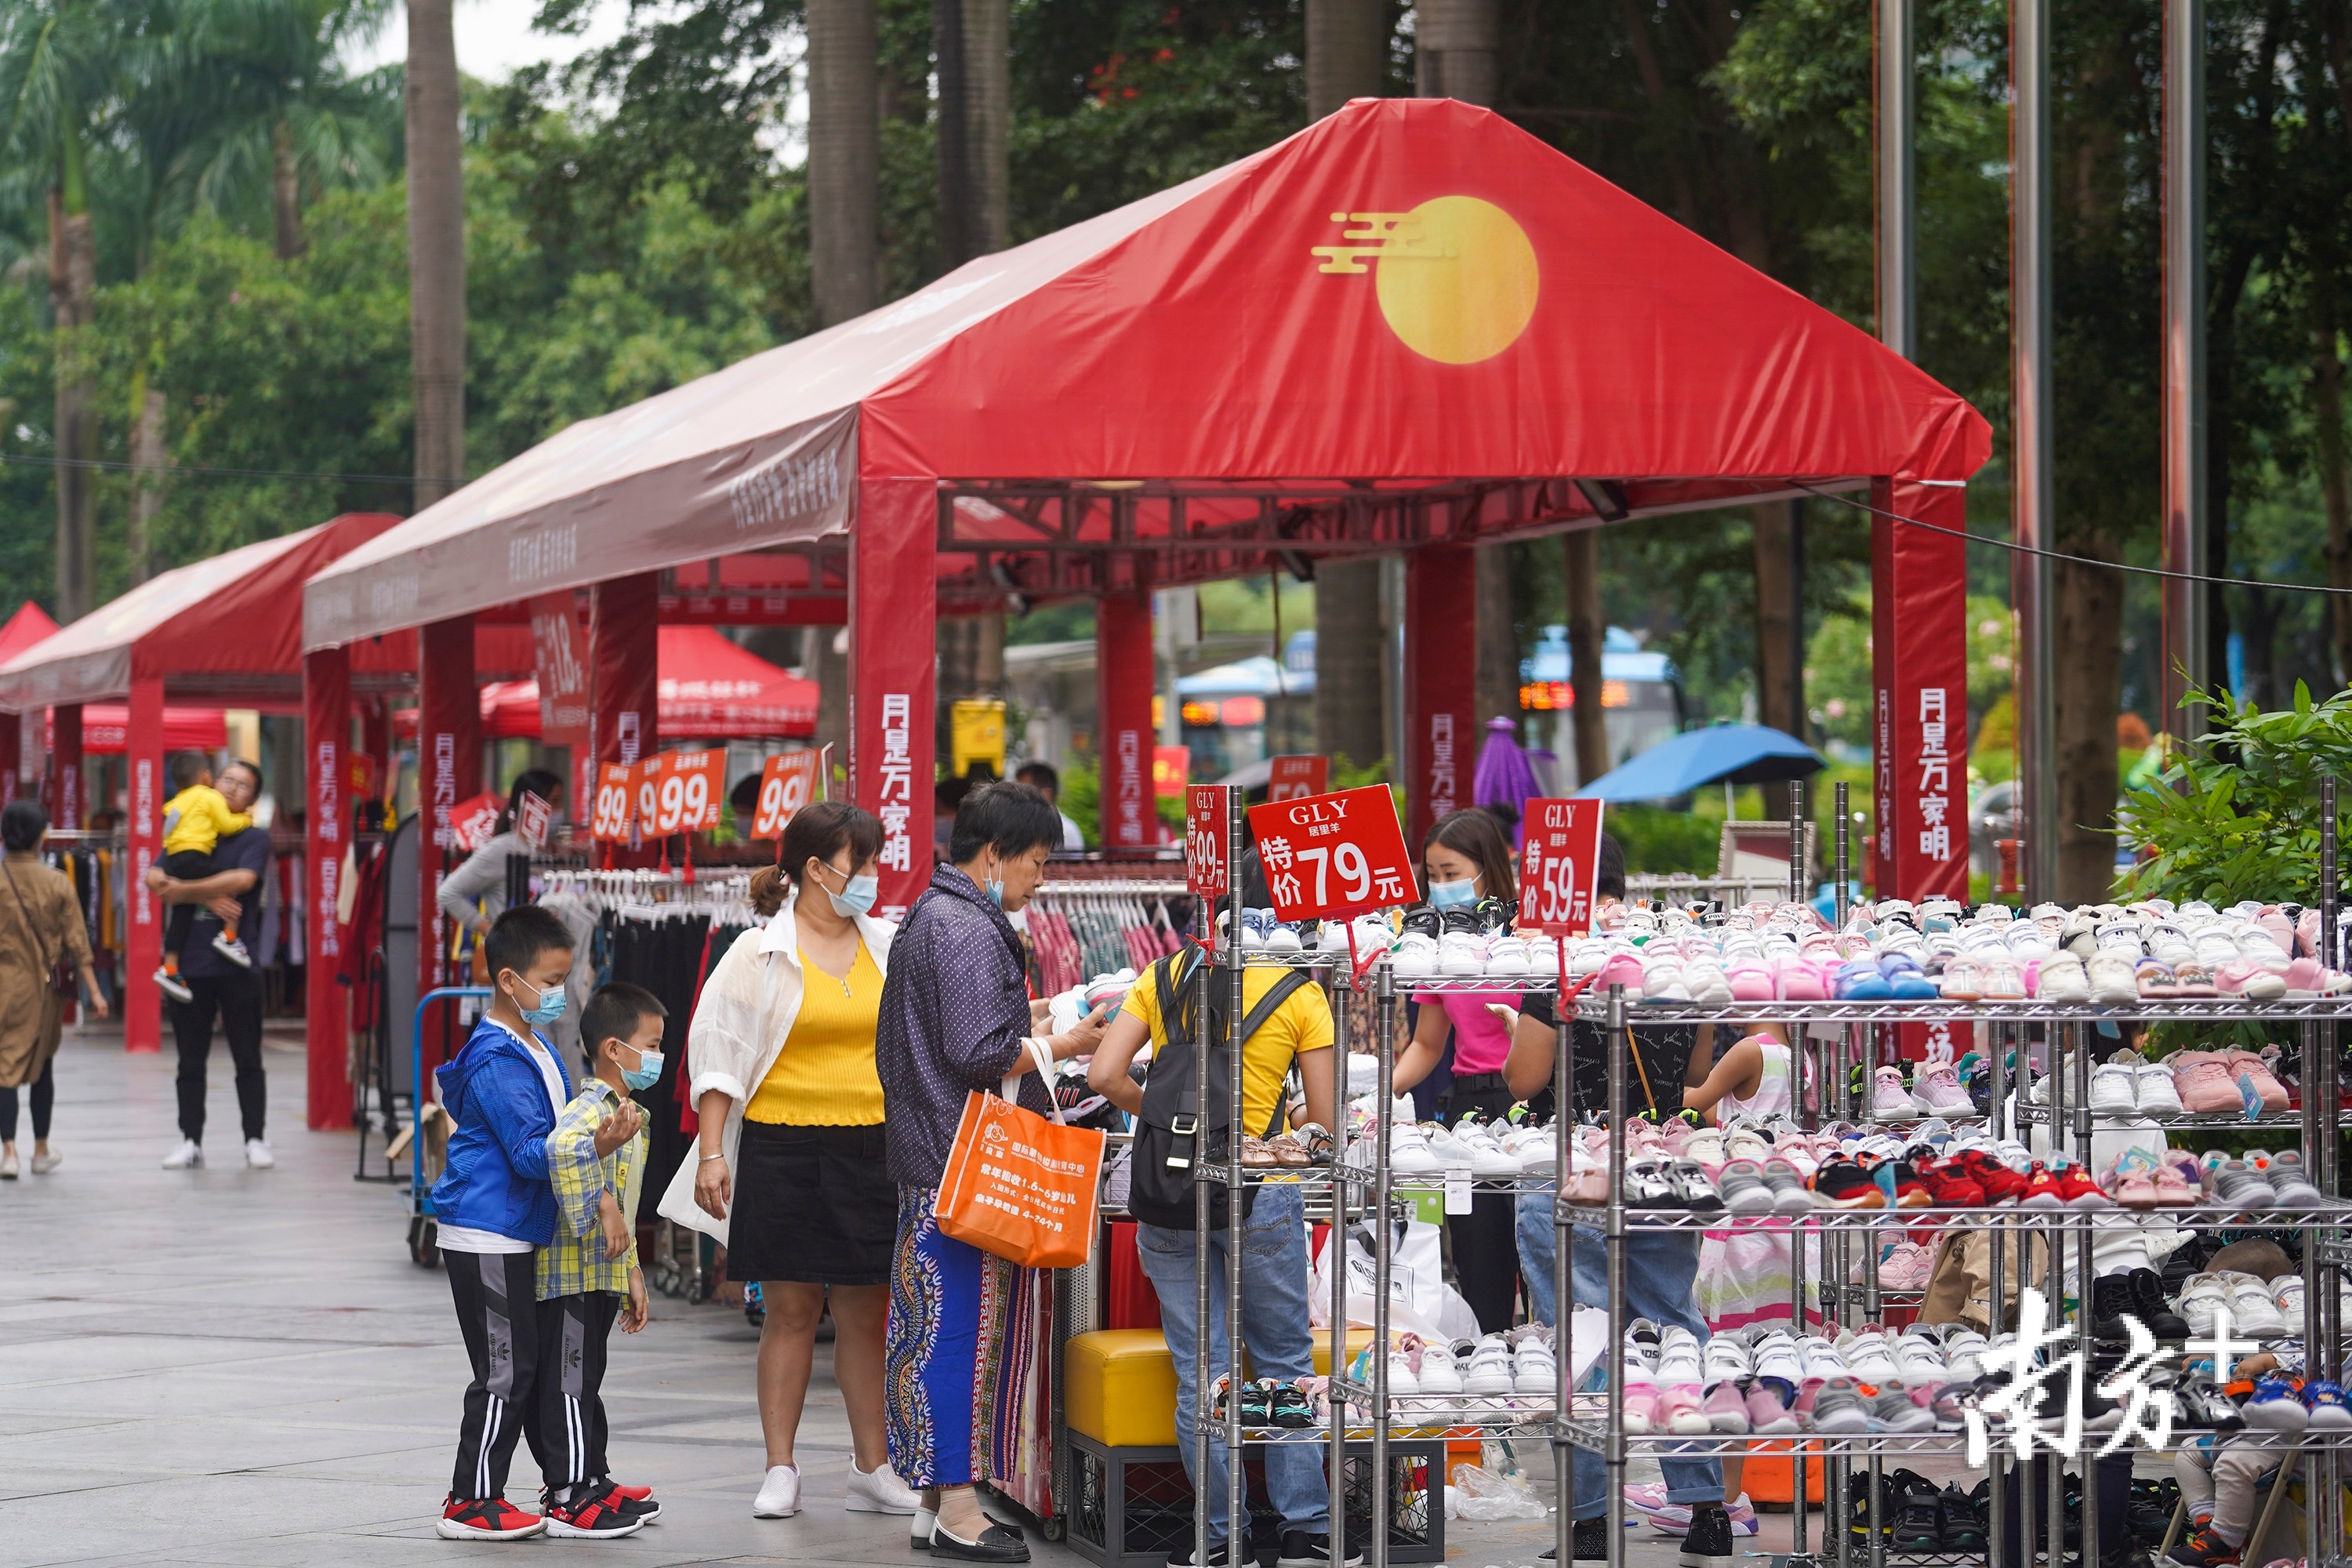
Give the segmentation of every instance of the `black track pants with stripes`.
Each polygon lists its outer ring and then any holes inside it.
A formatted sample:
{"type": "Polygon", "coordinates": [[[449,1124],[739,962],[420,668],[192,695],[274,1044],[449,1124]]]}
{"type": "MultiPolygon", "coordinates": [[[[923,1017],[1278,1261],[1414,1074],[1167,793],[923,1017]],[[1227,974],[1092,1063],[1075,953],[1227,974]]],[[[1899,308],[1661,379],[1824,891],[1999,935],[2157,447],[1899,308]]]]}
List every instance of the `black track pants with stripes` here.
{"type": "MultiPolygon", "coordinates": [[[[466,1395],[451,1494],[462,1501],[502,1496],[515,1444],[538,1419],[532,1394],[538,1367],[539,1337],[533,1252],[496,1254],[446,1251],[442,1254],[473,1373],[466,1395]]],[[[541,1441],[534,1431],[530,1439],[535,1452],[541,1441]]]]}
{"type": "Polygon", "coordinates": [[[534,1394],[538,1416],[526,1434],[550,1489],[561,1489],[607,1477],[605,1412],[599,1394],[605,1369],[607,1343],[622,1298],[602,1290],[543,1300],[537,1304],[539,1356],[534,1394]]]}

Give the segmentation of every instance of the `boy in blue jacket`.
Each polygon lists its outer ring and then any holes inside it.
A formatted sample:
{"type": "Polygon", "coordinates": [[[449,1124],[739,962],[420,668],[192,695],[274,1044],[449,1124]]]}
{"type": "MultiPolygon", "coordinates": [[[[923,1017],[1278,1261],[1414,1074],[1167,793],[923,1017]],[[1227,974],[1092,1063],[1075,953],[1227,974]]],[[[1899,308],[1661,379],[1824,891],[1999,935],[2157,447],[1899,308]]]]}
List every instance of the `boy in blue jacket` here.
{"type": "MultiPolygon", "coordinates": [[[[546,1518],[513,1508],[502,1497],[514,1445],[533,1415],[532,1390],[538,1358],[534,1250],[553,1238],[557,1206],[550,1179],[547,1142],[572,1091],[568,1074],[557,1053],[533,1031],[562,1017],[573,954],[571,936],[555,914],[535,906],[518,906],[501,915],[486,936],[486,957],[495,995],[459,1054],[436,1073],[440,1100],[455,1121],[445,1172],[433,1189],[438,1240],[471,1367],[452,1488],[436,1531],[452,1540],[511,1540],[537,1534],[603,1535],[632,1533],[639,1524],[625,1510],[587,1499],[569,1508],[552,1500],[546,1518]]],[[[593,1142],[600,1157],[627,1142],[643,1124],[642,1111],[627,1101],[600,1128],[593,1142]]]]}

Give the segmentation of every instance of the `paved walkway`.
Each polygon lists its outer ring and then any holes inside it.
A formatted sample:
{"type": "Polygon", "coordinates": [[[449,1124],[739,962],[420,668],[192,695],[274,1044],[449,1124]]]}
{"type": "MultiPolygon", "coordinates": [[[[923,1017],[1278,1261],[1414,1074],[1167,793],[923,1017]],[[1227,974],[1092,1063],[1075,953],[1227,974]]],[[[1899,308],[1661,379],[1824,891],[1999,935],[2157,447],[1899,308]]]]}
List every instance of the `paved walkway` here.
{"type": "MultiPolygon", "coordinates": [[[[435,1538],[430,1522],[446,1489],[465,1364],[443,1274],[408,1261],[402,1194],[352,1179],[352,1137],[304,1131],[299,1040],[273,1037],[268,1050],[276,1171],[244,1169],[226,1050],[213,1059],[211,1168],[178,1173],[158,1168],[173,1138],[172,1058],[122,1054],[116,1036],[70,1037],[58,1062],[58,1173],[0,1185],[0,1565],[65,1563],[364,1564],[448,1561],[469,1549],[435,1538]]],[[[791,1521],[753,1521],[748,1509],[763,1461],[750,1370],[755,1336],[738,1310],[656,1299],[654,1321],[641,1336],[614,1335],[607,1388],[615,1465],[626,1479],[657,1486],[667,1517],[626,1542],[525,1543],[532,1560],[646,1563],[787,1561],[814,1564],[915,1563],[902,1520],[845,1513],[838,1503],[849,1460],[847,1431],[823,1346],[801,1444],[808,1510],[791,1521]]],[[[1478,1568],[1533,1568],[1550,1525],[1451,1523],[1449,1558],[1478,1568]]],[[[1666,1568],[1675,1549],[1644,1534],[1632,1558],[1643,1568],[1666,1568]]],[[[527,1500],[538,1486],[527,1451],[520,1447],[509,1495],[527,1500]]],[[[1039,1563],[1070,1568],[1083,1561],[1069,1549],[1034,1543],[1039,1563]]],[[[1787,1549],[1788,1520],[1780,1515],[1750,1550],[1787,1549]]]]}

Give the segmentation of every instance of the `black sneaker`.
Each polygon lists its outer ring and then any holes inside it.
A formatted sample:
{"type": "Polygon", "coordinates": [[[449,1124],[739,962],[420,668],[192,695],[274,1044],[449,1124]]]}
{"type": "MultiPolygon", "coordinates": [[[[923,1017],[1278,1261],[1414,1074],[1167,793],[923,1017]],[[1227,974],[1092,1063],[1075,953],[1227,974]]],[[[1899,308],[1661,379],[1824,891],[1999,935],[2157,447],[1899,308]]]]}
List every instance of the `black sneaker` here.
{"type": "Polygon", "coordinates": [[[1437,910],[1426,905],[1418,905],[1406,910],[1402,919],[1402,931],[1408,932],[1418,932],[1434,941],[1444,929],[1443,918],[1437,910]]]}
{"type": "MultiPolygon", "coordinates": [[[[1575,1521],[1571,1527],[1571,1556],[1574,1561],[1606,1561],[1609,1542],[1606,1515],[1590,1519],[1575,1521]]],[[[1543,1560],[1557,1561],[1557,1550],[1553,1547],[1538,1554],[1543,1560]]]]}
{"type": "MultiPolygon", "coordinates": [[[[1272,1425],[1282,1428],[1299,1429],[1316,1426],[1316,1420],[1311,1403],[1305,1392],[1295,1384],[1282,1383],[1274,1385],[1268,1395],[1268,1415],[1272,1425]]],[[[1301,1532],[1286,1532],[1285,1544],[1288,1545],[1288,1536],[1301,1532]]]]}
{"type": "MultiPolygon", "coordinates": [[[[2129,1335],[2125,1319],[2139,1316],[2127,1275],[2120,1273],[2094,1278],[2093,1285],[2092,1333],[2094,1340],[2119,1343],[2127,1342],[2129,1335]]],[[[2155,1331],[2142,1318],[2142,1326],[2155,1331]]]]}
{"type": "MultiPolygon", "coordinates": [[[[1330,1538],[1328,1533],[1311,1534],[1304,1531],[1289,1530],[1282,1534],[1277,1558],[1277,1568],[1333,1568],[1330,1538]]],[[[1362,1552],[1351,1542],[1340,1568],[1359,1568],[1364,1560],[1362,1552]]]]}
{"type": "Polygon", "coordinates": [[[1678,1561],[1681,1568],[1734,1568],[1736,1557],[1732,1530],[1727,1510],[1719,1503],[1694,1507],[1689,1529],[1682,1541],[1678,1561]]]}
{"type": "MultiPolygon", "coordinates": [[[[1233,1559],[1230,1541],[1212,1543],[1206,1561],[1206,1568],[1232,1568],[1233,1559]]],[[[1179,1549],[1171,1552],[1167,1560],[1168,1568],[1194,1568],[1195,1542],[1188,1538],[1179,1549]]],[[[1245,1545],[1243,1557],[1248,1557],[1245,1545]]]]}
{"type": "Polygon", "coordinates": [[[2141,1268],[2131,1270],[2125,1278],[2132,1310],[2153,1336],[2160,1342],[2176,1342],[2185,1340],[2190,1329],[2183,1319],[2168,1309],[2159,1276],[2152,1268],[2141,1268]]]}
{"type": "Polygon", "coordinates": [[[1937,1498],[1941,1551],[1948,1555],[1981,1555],[1986,1550],[1989,1535],[1982,1517],[1972,1499],[1955,1485],[1948,1485],[1937,1498]]]}
{"type": "Polygon", "coordinates": [[[1895,1517],[1890,1551],[1906,1553],[1933,1554],[1945,1550],[1939,1494],[1933,1485],[1925,1481],[1906,1489],[1895,1517]]]}

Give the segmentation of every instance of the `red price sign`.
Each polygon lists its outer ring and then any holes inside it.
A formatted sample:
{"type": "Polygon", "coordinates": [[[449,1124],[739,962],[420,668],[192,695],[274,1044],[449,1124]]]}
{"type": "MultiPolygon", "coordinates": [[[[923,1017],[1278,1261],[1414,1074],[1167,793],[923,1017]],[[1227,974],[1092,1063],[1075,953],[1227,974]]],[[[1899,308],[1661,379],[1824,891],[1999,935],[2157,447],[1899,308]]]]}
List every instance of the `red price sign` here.
{"type": "Polygon", "coordinates": [[[1520,922],[1555,936],[1583,935],[1591,930],[1604,803],[1592,799],[1531,798],[1525,803],[1525,829],[1520,876],[1520,922]]]}
{"type": "Polygon", "coordinates": [[[453,848],[468,854],[480,848],[494,835],[502,803],[495,794],[485,793],[453,805],[448,812],[448,842],[453,848]]]}
{"type": "Polygon", "coordinates": [[[591,822],[593,838],[601,842],[626,842],[638,766],[607,763],[600,765],[591,822]]]}
{"type": "Polygon", "coordinates": [[[1322,755],[1283,755],[1272,759],[1268,799],[1273,804],[1324,794],[1328,788],[1329,759],[1322,755]]]}
{"type": "Polygon", "coordinates": [[[700,831],[719,826],[724,797],[724,752],[717,750],[663,753],[640,763],[635,788],[635,819],[641,832],[648,837],[700,831]]]}
{"type": "Polygon", "coordinates": [[[1231,885],[1226,852],[1227,824],[1231,786],[1219,785],[1190,785],[1186,791],[1186,858],[1188,885],[1196,895],[1205,899],[1219,899],[1229,895],[1231,885]]]}
{"type": "Polygon", "coordinates": [[[751,837],[754,838],[780,838],[793,816],[814,798],[818,779],[819,753],[814,751],[799,751],[769,757],[764,764],[751,837]]]}
{"type": "Polygon", "coordinates": [[[1248,816],[1278,920],[1286,921],[1339,917],[1409,903],[1418,897],[1418,886],[1396,813],[1394,796],[1386,786],[1375,785],[1252,807],[1248,816]]]}

